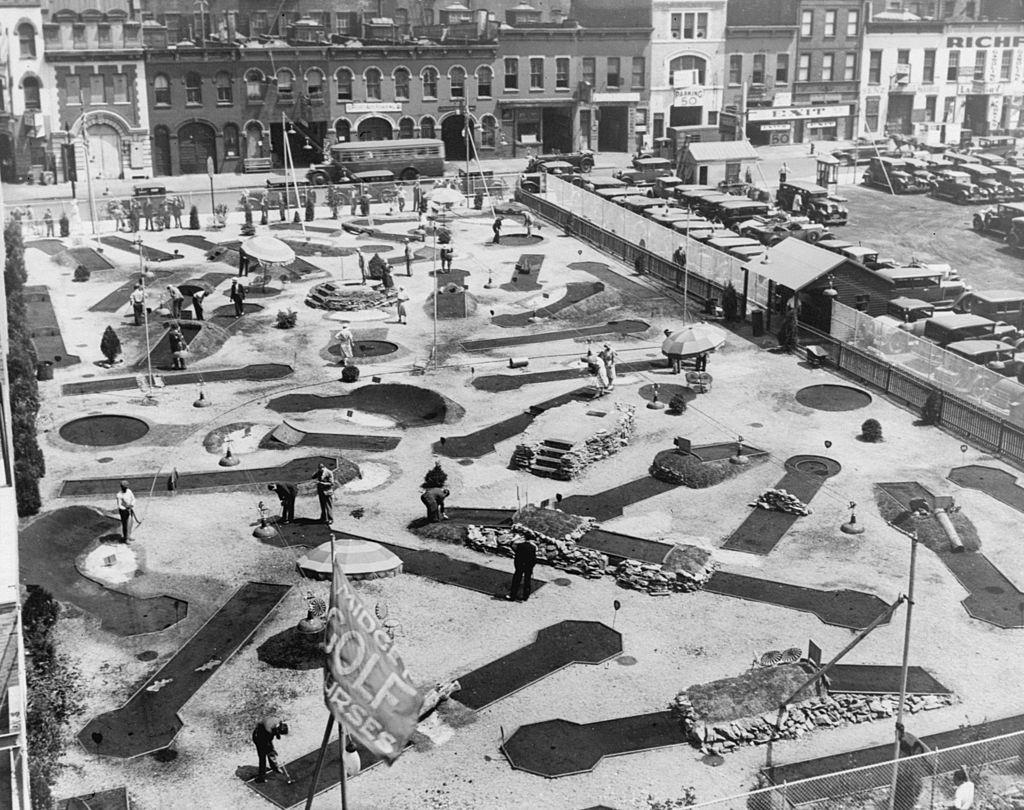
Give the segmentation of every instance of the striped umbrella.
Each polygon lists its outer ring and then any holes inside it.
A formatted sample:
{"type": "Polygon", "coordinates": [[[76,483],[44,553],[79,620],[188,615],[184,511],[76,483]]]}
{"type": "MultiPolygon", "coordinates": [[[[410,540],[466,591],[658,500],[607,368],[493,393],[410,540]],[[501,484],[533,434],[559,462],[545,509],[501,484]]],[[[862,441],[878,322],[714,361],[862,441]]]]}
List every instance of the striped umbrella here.
{"type": "Polygon", "coordinates": [[[794,664],[799,662],[802,658],[802,650],[799,648],[790,648],[782,652],[780,663],[789,664],[794,664]]]}
{"type": "Polygon", "coordinates": [[[781,663],[783,655],[782,652],[776,650],[772,650],[764,653],[761,657],[759,662],[761,666],[766,667],[776,666],[781,663]]]}
{"type": "MultiPolygon", "coordinates": [[[[335,541],[335,551],[341,563],[343,572],[351,579],[375,578],[385,576],[394,576],[402,572],[402,562],[400,558],[380,545],[371,541],[355,538],[345,538],[335,541]]],[[[302,574],[316,578],[330,577],[332,572],[331,553],[331,543],[327,542],[315,547],[298,559],[297,566],[302,574]]]]}
{"type": "Polygon", "coordinates": [[[693,325],[671,334],[664,340],[661,349],[666,356],[686,357],[713,351],[725,342],[726,336],[722,330],[710,325],[702,323],[693,325]]]}

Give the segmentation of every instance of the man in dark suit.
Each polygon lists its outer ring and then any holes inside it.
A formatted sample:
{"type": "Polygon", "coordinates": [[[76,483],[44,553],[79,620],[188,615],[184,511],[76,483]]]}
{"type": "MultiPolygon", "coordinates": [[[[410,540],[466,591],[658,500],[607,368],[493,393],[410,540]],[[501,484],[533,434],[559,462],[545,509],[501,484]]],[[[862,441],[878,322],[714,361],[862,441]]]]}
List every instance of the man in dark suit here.
{"type": "Polygon", "coordinates": [[[294,521],[295,517],[294,512],[295,502],[298,492],[296,485],[291,483],[279,483],[268,484],[268,489],[276,493],[280,501],[282,512],[280,523],[285,524],[294,521]]]}
{"type": "Polygon", "coordinates": [[[531,593],[532,577],[533,569],[536,562],[536,547],[532,540],[526,539],[516,545],[514,553],[514,571],[510,591],[507,598],[511,601],[515,601],[520,591],[520,585],[522,585],[522,594],[521,601],[527,601],[531,593]]]}

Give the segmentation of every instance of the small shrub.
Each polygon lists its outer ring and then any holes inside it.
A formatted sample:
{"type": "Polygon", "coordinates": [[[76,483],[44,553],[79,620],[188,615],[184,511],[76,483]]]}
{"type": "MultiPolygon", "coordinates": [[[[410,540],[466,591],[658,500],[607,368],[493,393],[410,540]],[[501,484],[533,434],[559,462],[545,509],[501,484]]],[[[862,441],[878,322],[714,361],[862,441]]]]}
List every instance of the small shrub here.
{"type": "Polygon", "coordinates": [[[240,233],[242,237],[250,237],[255,235],[255,226],[251,223],[241,225],[240,233]]]}
{"type": "Polygon", "coordinates": [[[739,299],[737,291],[731,280],[723,290],[722,303],[723,315],[726,322],[734,322],[738,320],[739,306],[739,299]]]}
{"type": "Polygon", "coordinates": [[[290,309],[285,310],[278,310],[276,317],[276,327],[280,329],[290,329],[295,327],[297,323],[297,311],[290,309]]]}
{"type": "Polygon", "coordinates": [[[674,414],[681,414],[686,410],[688,398],[682,393],[677,393],[672,396],[668,404],[668,411],[674,414]]]}
{"type": "Polygon", "coordinates": [[[715,462],[703,463],[693,455],[679,453],[675,450],[665,450],[657,454],[649,470],[651,477],[670,483],[693,488],[705,488],[713,486],[730,477],[732,471],[728,463],[715,462]]]}
{"type": "Polygon", "coordinates": [[[342,370],[341,381],[345,383],[354,383],[359,379],[360,373],[360,369],[354,365],[346,365],[342,370]]]}
{"type": "Polygon", "coordinates": [[[426,474],[422,486],[423,488],[444,487],[447,481],[447,474],[438,461],[426,474]]]}
{"type": "Polygon", "coordinates": [[[91,271],[83,265],[77,265],[74,272],[73,281],[78,282],[86,282],[90,280],[91,275],[91,271]]]}
{"type": "Polygon", "coordinates": [[[70,225],[69,220],[66,214],[62,214],[59,220],[59,232],[61,237],[66,237],[70,235],[70,225]]]}
{"type": "Polygon", "coordinates": [[[111,326],[108,324],[101,338],[100,349],[103,355],[107,360],[108,364],[113,365],[122,351],[121,343],[118,336],[111,326]]]}
{"type": "Polygon", "coordinates": [[[921,423],[925,425],[939,425],[941,418],[941,395],[937,389],[933,389],[929,394],[922,408],[921,417],[921,423]]]}
{"type": "Polygon", "coordinates": [[[294,224],[301,224],[302,220],[301,216],[298,210],[296,210],[293,216],[293,220],[292,220],[294,224]]]}
{"type": "Polygon", "coordinates": [[[200,230],[200,222],[198,208],[194,205],[190,207],[189,220],[189,230],[200,230]]]}
{"type": "Polygon", "coordinates": [[[874,443],[883,441],[882,427],[878,421],[874,419],[868,419],[861,425],[861,433],[860,437],[862,441],[874,443]]]}

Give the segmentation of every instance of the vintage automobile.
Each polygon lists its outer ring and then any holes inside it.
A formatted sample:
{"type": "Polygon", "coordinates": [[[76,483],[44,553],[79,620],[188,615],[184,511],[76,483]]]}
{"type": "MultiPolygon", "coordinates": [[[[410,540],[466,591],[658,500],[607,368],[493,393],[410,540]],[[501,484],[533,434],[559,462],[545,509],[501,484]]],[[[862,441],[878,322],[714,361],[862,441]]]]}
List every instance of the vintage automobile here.
{"type": "Polygon", "coordinates": [[[670,199],[674,197],[673,191],[684,183],[681,179],[675,176],[665,176],[656,178],[653,185],[653,193],[657,196],[663,198],[670,199]]]}
{"type": "Polygon", "coordinates": [[[588,177],[583,186],[586,190],[594,192],[606,189],[621,189],[626,188],[626,184],[616,178],[596,177],[588,177]]]}
{"type": "Polygon", "coordinates": [[[981,164],[965,164],[960,168],[972,178],[973,182],[995,202],[1004,202],[1013,198],[1015,191],[998,180],[996,170],[992,167],[981,164]]]}
{"type": "Polygon", "coordinates": [[[878,251],[873,248],[857,245],[850,245],[834,251],[841,255],[868,268],[870,270],[878,270],[884,268],[892,268],[895,263],[889,259],[880,259],[878,251]]]}
{"type": "Polygon", "coordinates": [[[1018,218],[1012,221],[1009,233],[1006,235],[1005,240],[1012,249],[1019,251],[1024,251],[1024,219],[1018,218]]]}
{"type": "Polygon", "coordinates": [[[963,313],[947,313],[939,313],[925,321],[924,336],[944,347],[951,343],[964,340],[983,339],[1009,342],[1016,338],[1017,330],[1008,324],[997,322],[980,316],[963,313]]]}
{"type": "Polygon", "coordinates": [[[903,159],[904,170],[908,172],[915,180],[919,184],[924,186],[926,192],[931,190],[935,185],[937,181],[936,175],[931,169],[927,161],[913,157],[903,159]]]}
{"type": "Polygon", "coordinates": [[[543,164],[553,161],[568,163],[583,173],[589,173],[594,168],[594,153],[589,150],[582,150],[577,152],[544,154],[534,156],[529,160],[525,171],[529,173],[540,171],[543,164]]]}
{"type": "Polygon", "coordinates": [[[1013,136],[1002,135],[1000,136],[982,136],[975,139],[975,142],[980,149],[985,152],[1005,157],[1017,149],[1018,139],[1013,136]]]}
{"type": "Polygon", "coordinates": [[[786,211],[807,216],[811,221],[827,225],[846,225],[848,220],[848,211],[845,206],[845,198],[829,194],[828,190],[812,183],[800,181],[791,181],[780,184],[776,198],[778,206],[786,211]]]}
{"type": "Polygon", "coordinates": [[[963,171],[947,170],[937,171],[937,179],[935,187],[930,193],[935,198],[948,200],[958,204],[968,204],[988,201],[988,195],[972,182],[970,175],[963,171]]]}
{"type": "Polygon", "coordinates": [[[542,190],[543,182],[542,175],[546,174],[557,175],[571,181],[580,174],[581,170],[577,167],[565,161],[550,160],[539,164],[537,171],[525,173],[521,176],[520,187],[525,191],[532,193],[538,193],[542,190]]]}
{"type": "Polygon", "coordinates": [[[672,164],[665,158],[635,158],[633,162],[633,168],[617,172],[612,175],[630,185],[641,186],[653,186],[658,178],[665,177],[670,177],[674,175],[672,164]]]}
{"type": "Polygon", "coordinates": [[[1005,164],[1001,164],[992,167],[996,174],[996,179],[1008,187],[1014,200],[1024,200],[1024,168],[1005,164]]]}
{"type": "Polygon", "coordinates": [[[767,246],[773,246],[787,238],[793,238],[813,244],[829,239],[832,235],[821,223],[812,223],[803,216],[786,221],[780,221],[772,219],[758,218],[739,224],[740,234],[757,240],[767,246]]]}
{"type": "Polygon", "coordinates": [[[888,139],[877,139],[871,140],[859,139],[853,146],[832,151],[831,155],[839,161],[842,165],[851,166],[868,163],[871,159],[880,156],[892,156],[899,153],[893,149],[893,143],[888,139]]]}
{"type": "Polygon", "coordinates": [[[935,314],[935,308],[933,304],[919,299],[902,296],[888,300],[886,307],[886,314],[905,324],[918,322],[931,317],[935,314]]]}
{"type": "Polygon", "coordinates": [[[1015,355],[1016,351],[1015,347],[999,340],[981,339],[969,339],[952,342],[946,345],[945,349],[954,354],[1005,376],[1017,376],[1022,361],[1016,360],[1015,355]]]}
{"type": "Polygon", "coordinates": [[[972,228],[979,233],[995,233],[1005,240],[1012,228],[1012,224],[1015,219],[1024,218],[1024,203],[1005,203],[975,213],[972,219],[972,228]]]}
{"type": "Polygon", "coordinates": [[[1019,329],[1024,328],[1024,291],[1009,289],[995,289],[980,291],[970,291],[959,297],[954,304],[953,311],[978,315],[994,320],[1008,323],[1019,329]]]}
{"type": "Polygon", "coordinates": [[[920,180],[908,169],[904,158],[878,157],[872,158],[863,176],[863,182],[867,185],[877,187],[895,194],[925,193],[929,190],[929,186],[920,180]]]}
{"type": "Polygon", "coordinates": [[[743,197],[733,197],[731,199],[715,203],[710,210],[710,218],[719,221],[728,228],[733,228],[739,223],[757,217],[765,217],[769,215],[770,207],[767,203],[756,202],[743,197]]]}
{"type": "Polygon", "coordinates": [[[1005,161],[1002,155],[984,152],[973,153],[974,155],[983,165],[990,166],[995,166],[1003,164],[1005,161]]]}

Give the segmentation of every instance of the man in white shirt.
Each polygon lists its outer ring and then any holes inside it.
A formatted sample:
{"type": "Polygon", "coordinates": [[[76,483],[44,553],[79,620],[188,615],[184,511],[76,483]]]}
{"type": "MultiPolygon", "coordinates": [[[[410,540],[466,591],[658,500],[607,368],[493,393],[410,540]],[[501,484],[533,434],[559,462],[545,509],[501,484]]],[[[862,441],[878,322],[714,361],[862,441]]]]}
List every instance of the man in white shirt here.
{"type": "Polygon", "coordinates": [[[146,294],[142,284],[138,282],[129,297],[133,310],[134,326],[142,326],[144,319],[144,312],[146,304],[146,294]]]}
{"type": "Polygon", "coordinates": [[[130,539],[132,523],[134,516],[135,497],[130,488],[127,479],[120,481],[120,490],[115,497],[122,528],[122,539],[125,544],[130,543],[130,539]]]}
{"type": "Polygon", "coordinates": [[[969,778],[964,767],[957,770],[954,776],[954,783],[957,785],[953,802],[951,806],[952,810],[969,810],[973,807],[975,795],[975,785],[969,778]]]}

